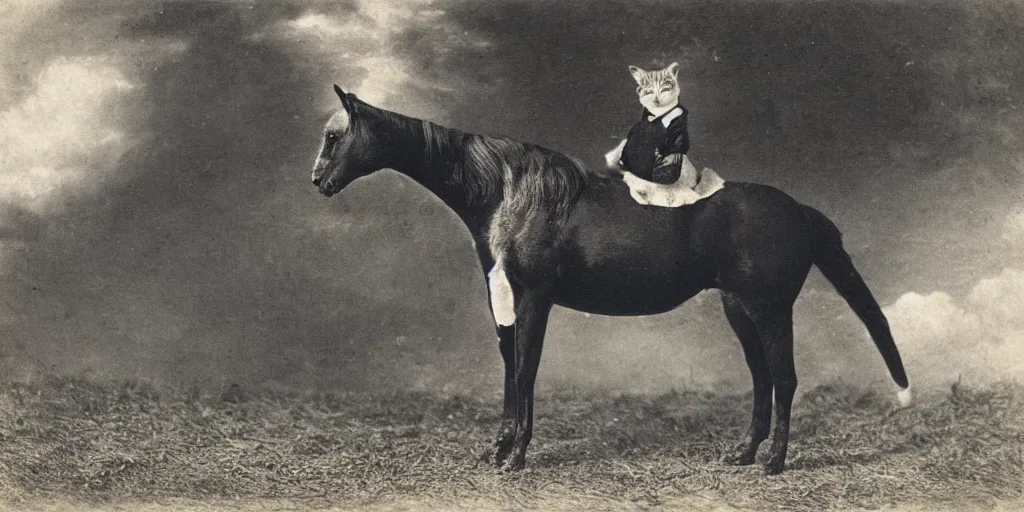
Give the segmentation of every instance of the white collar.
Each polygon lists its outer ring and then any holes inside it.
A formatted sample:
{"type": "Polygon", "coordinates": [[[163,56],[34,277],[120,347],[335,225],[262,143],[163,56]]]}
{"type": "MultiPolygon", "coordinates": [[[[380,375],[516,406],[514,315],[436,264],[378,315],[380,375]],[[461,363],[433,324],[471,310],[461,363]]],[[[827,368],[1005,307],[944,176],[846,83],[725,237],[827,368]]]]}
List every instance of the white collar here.
{"type": "MultiPolygon", "coordinates": [[[[677,106],[668,112],[662,115],[661,120],[663,126],[667,128],[672,121],[682,115],[683,111],[681,107],[677,106]]],[[[649,115],[647,119],[649,122],[655,120],[659,116],[649,115]]]]}

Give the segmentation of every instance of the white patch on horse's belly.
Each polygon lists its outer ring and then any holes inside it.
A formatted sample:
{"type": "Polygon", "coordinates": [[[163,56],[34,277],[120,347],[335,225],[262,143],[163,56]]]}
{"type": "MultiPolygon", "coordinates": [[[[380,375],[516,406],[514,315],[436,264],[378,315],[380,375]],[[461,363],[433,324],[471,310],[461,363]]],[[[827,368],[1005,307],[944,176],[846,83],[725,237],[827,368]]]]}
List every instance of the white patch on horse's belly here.
{"type": "Polygon", "coordinates": [[[514,298],[511,286],[506,276],[502,262],[499,260],[488,273],[488,284],[491,301],[492,312],[495,322],[501,326],[510,326],[515,323],[514,298]]]}

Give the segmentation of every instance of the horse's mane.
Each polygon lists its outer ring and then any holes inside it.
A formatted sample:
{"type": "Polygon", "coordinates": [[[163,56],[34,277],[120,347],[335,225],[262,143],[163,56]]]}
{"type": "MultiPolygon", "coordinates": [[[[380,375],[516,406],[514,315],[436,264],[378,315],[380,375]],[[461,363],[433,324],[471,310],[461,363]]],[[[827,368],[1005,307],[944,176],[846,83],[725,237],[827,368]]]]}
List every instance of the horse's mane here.
{"type": "Polygon", "coordinates": [[[460,185],[469,204],[475,206],[496,205],[506,197],[518,203],[517,210],[524,209],[534,214],[545,212],[552,215],[563,215],[570,210],[588,182],[598,177],[579,160],[540,146],[507,138],[470,133],[377,108],[371,107],[379,115],[389,120],[398,129],[404,132],[420,131],[424,142],[424,165],[450,174],[449,183],[460,185]]]}

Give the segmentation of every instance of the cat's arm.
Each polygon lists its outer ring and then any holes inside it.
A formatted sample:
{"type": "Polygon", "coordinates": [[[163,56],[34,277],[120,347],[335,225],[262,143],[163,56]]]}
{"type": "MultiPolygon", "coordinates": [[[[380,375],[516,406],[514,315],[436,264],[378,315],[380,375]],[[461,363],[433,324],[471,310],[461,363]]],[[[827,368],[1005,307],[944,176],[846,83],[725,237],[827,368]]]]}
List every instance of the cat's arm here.
{"type": "Polygon", "coordinates": [[[619,171],[624,171],[621,162],[622,152],[626,143],[626,139],[623,139],[615,148],[605,154],[606,168],[619,171]]]}
{"type": "Polygon", "coordinates": [[[683,108],[683,114],[679,116],[671,122],[667,128],[666,139],[661,150],[661,154],[666,155],[677,153],[687,154],[690,146],[690,142],[688,132],[688,112],[683,108]]]}
{"type": "Polygon", "coordinates": [[[656,160],[652,174],[652,181],[660,183],[674,183],[679,180],[681,173],[684,156],[682,153],[671,153],[656,160]]]}

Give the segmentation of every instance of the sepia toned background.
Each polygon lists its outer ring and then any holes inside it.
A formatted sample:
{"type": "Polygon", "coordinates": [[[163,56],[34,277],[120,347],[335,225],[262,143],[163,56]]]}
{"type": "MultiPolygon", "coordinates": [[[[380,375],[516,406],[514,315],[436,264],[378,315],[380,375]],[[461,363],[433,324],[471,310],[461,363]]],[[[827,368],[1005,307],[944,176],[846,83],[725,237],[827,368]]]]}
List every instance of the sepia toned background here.
{"type": "MultiPolygon", "coordinates": [[[[363,179],[332,200],[320,196],[308,180],[323,121],[337,105],[333,82],[384,108],[474,132],[515,137],[566,152],[596,166],[640,114],[627,65],[658,67],[679,61],[684,103],[691,113],[692,160],[730,179],[771,184],[828,214],[844,231],[847,248],[888,315],[912,380],[927,388],[962,378],[978,382],[1019,376],[1024,369],[1024,65],[1024,5],[1020,2],[638,2],[300,2],[265,5],[253,2],[73,2],[4,0],[0,13],[0,379],[23,380],[50,373],[138,378],[164,383],[356,390],[427,389],[449,394],[498,389],[501,369],[482,280],[466,233],[453,214],[411,182],[388,171],[363,179]]],[[[539,381],[541,389],[598,388],[641,392],[708,387],[746,390],[749,379],[740,348],[724,320],[716,293],[709,291],[672,313],[646,318],[607,318],[558,309],[553,316],[539,381]]],[[[886,386],[884,365],[857,319],[815,270],[796,308],[797,364],[802,384],[864,380],[886,386]]]]}

